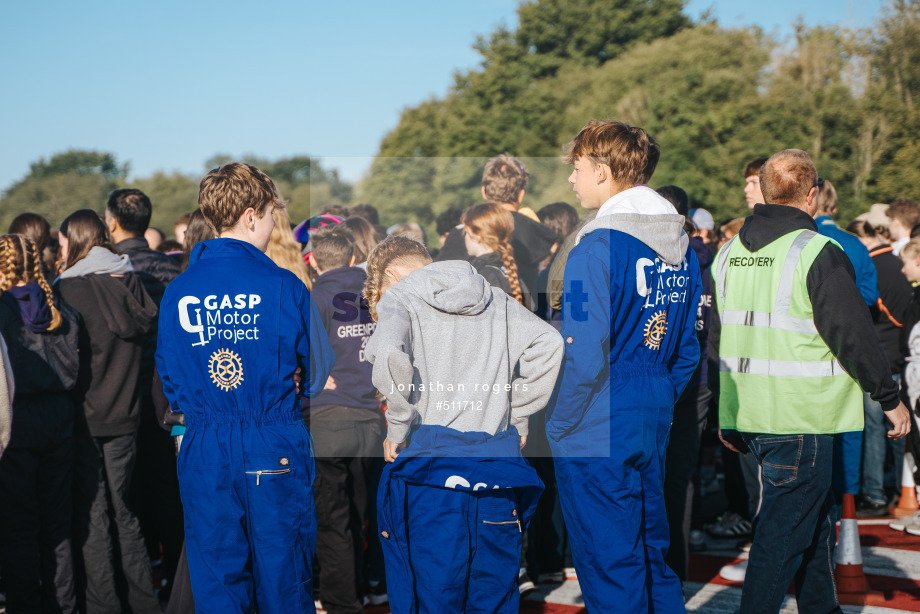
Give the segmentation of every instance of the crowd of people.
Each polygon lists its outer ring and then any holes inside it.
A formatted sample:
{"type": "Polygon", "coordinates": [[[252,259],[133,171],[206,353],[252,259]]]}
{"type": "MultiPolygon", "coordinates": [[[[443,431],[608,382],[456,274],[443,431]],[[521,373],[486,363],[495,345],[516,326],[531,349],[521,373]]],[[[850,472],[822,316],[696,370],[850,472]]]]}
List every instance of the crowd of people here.
{"type": "MultiPolygon", "coordinates": [[[[906,197],[875,205],[843,229],[837,224],[837,191],[800,149],[749,162],[738,180],[752,215],[718,222],[676,185],[649,188],[662,151],[644,130],[621,123],[592,121],[565,148],[573,190],[585,213],[562,201],[532,209],[525,165],[506,153],[490,159],[483,171],[481,204],[440,214],[432,241],[417,222],[384,226],[373,205],[331,206],[294,225],[271,178],[247,163],[227,163],[202,178],[197,209],[175,221],[172,240],[150,225],[153,202],[136,188],[112,191],[102,211],[76,210],[55,230],[38,211],[17,216],[0,247],[0,577],[8,612],[298,612],[358,613],[386,602],[393,612],[517,612],[519,599],[541,582],[562,582],[574,564],[589,612],[681,612],[691,553],[723,538],[750,552],[749,561],[722,569],[725,578],[745,581],[741,611],[776,611],[793,580],[801,611],[839,611],[830,566],[836,503],[844,495],[858,496],[858,515],[881,517],[898,501],[904,452],[920,453],[910,416],[920,392],[920,246],[920,205],[906,197]],[[704,512],[704,495],[722,507],[704,512]]],[[[920,536],[920,513],[897,526],[920,536]]]]}

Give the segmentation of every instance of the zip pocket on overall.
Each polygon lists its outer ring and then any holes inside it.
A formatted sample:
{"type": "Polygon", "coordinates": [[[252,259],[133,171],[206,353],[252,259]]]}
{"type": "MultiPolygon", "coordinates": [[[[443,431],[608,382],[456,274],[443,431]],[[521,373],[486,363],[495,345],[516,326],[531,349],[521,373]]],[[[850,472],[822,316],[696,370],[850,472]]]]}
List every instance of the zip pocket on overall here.
{"type": "Polygon", "coordinates": [[[288,473],[292,470],[288,467],[287,469],[273,470],[245,471],[246,474],[252,474],[256,475],[256,485],[259,486],[260,484],[260,479],[262,475],[275,475],[288,473]]]}
{"type": "Polygon", "coordinates": [[[482,523],[492,525],[503,525],[516,524],[518,528],[520,533],[522,533],[522,528],[519,520],[503,521],[491,521],[483,520],[482,523]]]}

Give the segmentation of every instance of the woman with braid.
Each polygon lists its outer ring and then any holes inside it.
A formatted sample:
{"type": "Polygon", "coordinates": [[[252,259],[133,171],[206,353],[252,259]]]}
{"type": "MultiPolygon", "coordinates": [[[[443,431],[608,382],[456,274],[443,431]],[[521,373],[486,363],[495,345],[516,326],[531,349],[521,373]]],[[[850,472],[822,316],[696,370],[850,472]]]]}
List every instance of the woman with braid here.
{"type": "Polygon", "coordinates": [[[499,205],[491,203],[483,203],[471,207],[462,216],[463,231],[466,249],[472,259],[470,262],[476,270],[481,275],[493,286],[501,289],[520,303],[524,301],[523,297],[527,290],[523,288],[513,254],[512,242],[512,234],[514,227],[514,221],[510,212],[499,205]]]}
{"type": "Polygon", "coordinates": [[[378,524],[385,557],[389,603],[394,614],[413,612],[518,612],[518,575],[522,534],[544,486],[520,453],[527,436],[528,417],[548,404],[564,352],[559,334],[506,293],[489,285],[468,262],[451,260],[434,263],[422,245],[405,237],[390,236],[377,246],[368,259],[365,295],[377,326],[366,347],[374,385],[386,398],[387,435],[384,445],[385,467],[378,493],[378,524]]]}
{"type": "Polygon", "coordinates": [[[75,310],[58,300],[43,275],[41,256],[37,245],[23,235],[10,234],[0,237],[0,332],[6,343],[15,383],[11,440],[0,462],[0,566],[8,583],[6,608],[10,612],[73,612],[76,607],[71,554],[71,531],[75,409],[69,391],[76,386],[79,370],[78,343],[79,317],[75,310]]]}

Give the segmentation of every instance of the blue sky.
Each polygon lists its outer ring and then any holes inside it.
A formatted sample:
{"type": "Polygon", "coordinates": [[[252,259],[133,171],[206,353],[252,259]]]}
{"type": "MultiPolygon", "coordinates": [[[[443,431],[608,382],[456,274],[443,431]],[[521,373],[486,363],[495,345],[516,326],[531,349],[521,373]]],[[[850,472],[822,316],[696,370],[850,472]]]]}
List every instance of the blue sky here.
{"type": "MultiPolygon", "coordinates": [[[[331,2],[280,0],[267,2],[172,0],[149,2],[17,2],[6,5],[0,28],[0,144],[0,191],[28,172],[28,163],[72,147],[113,152],[120,161],[129,161],[134,176],[147,176],[158,170],[201,174],[206,159],[215,153],[252,154],[272,158],[303,153],[326,158],[349,179],[357,179],[367,166],[382,137],[397,124],[401,109],[447,92],[454,71],[476,67],[479,57],[471,47],[477,34],[486,35],[501,23],[514,27],[517,0],[468,0],[452,3],[421,0],[331,2]]],[[[878,16],[882,0],[770,0],[690,0],[686,12],[696,19],[706,8],[725,26],[759,25],[767,31],[786,36],[798,15],[808,24],[868,25],[878,16]]]]}

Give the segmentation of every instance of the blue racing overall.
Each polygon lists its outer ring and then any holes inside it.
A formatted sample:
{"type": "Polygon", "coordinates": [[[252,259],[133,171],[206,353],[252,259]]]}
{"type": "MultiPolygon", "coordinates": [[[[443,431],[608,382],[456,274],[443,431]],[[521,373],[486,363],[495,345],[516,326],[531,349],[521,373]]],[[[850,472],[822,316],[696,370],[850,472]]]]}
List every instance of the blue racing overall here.
{"type": "Polygon", "coordinates": [[[645,227],[642,218],[677,218],[669,263],[634,234],[608,227],[611,220],[598,217],[595,224],[603,226],[587,234],[570,252],[565,272],[562,334],[567,346],[555,400],[551,402],[546,429],[555,464],[560,497],[580,586],[589,612],[684,612],[680,581],[663,560],[670,540],[663,497],[665,457],[673,408],[699,362],[700,346],[695,334],[695,319],[701,291],[699,267],[694,251],[680,237],[681,215],[659,216],[632,216],[623,227],[645,227]]]}
{"type": "Polygon", "coordinates": [[[186,432],[177,465],[185,516],[186,550],[197,611],[250,614],[255,601],[260,614],[314,612],[311,567],[315,544],[316,524],[312,486],[314,471],[310,436],[302,420],[293,376],[300,366],[306,396],[319,394],[335,360],[326,332],[303,282],[290,272],[279,268],[253,245],[238,240],[214,239],[195,246],[188,269],[170,284],[161,302],[157,365],[170,406],[185,415],[186,432]]]}
{"type": "Polygon", "coordinates": [[[462,432],[442,426],[422,425],[412,435],[411,443],[384,470],[378,492],[378,524],[385,557],[388,595],[393,614],[442,614],[464,612],[517,613],[519,608],[518,576],[522,535],[544,488],[535,471],[520,455],[520,438],[514,426],[494,436],[481,432],[462,432]]]}

